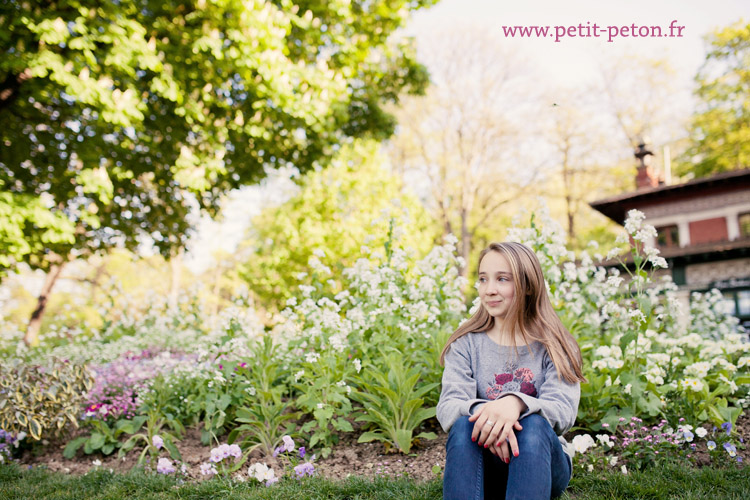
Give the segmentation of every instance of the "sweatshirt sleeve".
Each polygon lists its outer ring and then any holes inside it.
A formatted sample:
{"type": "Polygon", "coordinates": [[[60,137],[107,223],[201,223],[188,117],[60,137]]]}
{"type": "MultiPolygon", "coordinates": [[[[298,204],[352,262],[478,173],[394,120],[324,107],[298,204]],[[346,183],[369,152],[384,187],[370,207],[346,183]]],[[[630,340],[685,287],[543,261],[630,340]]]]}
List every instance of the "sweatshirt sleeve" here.
{"type": "Polygon", "coordinates": [[[476,406],[487,402],[486,400],[478,398],[477,383],[474,377],[471,360],[471,354],[468,343],[464,337],[459,339],[452,343],[445,356],[445,367],[442,379],[442,389],[436,412],[436,416],[444,431],[448,432],[455,421],[461,416],[471,415],[476,406]]]}
{"type": "Polygon", "coordinates": [[[542,362],[545,373],[544,381],[538,391],[538,398],[519,392],[511,392],[502,394],[502,398],[511,394],[518,397],[526,404],[527,408],[521,415],[519,421],[529,414],[538,413],[547,420],[558,435],[562,435],[574,425],[577,415],[580,398],[580,382],[570,383],[558,376],[558,371],[545,349],[542,362]]]}

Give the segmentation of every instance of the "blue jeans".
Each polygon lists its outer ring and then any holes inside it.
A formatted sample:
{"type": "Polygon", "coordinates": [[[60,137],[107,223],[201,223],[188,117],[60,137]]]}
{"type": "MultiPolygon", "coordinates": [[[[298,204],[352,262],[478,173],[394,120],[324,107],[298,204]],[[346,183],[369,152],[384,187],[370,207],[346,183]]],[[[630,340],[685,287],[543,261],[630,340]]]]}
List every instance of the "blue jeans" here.
{"type": "Polygon", "coordinates": [[[465,416],[458,419],[451,428],[446,446],[447,453],[443,484],[443,500],[480,500],[494,498],[504,499],[547,500],[562,494],[570,481],[572,472],[570,460],[549,423],[538,414],[531,414],[521,420],[523,430],[515,432],[519,447],[519,457],[510,456],[510,463],[506,464],[488,450],[470,439],[474,424],[465,416]]]}

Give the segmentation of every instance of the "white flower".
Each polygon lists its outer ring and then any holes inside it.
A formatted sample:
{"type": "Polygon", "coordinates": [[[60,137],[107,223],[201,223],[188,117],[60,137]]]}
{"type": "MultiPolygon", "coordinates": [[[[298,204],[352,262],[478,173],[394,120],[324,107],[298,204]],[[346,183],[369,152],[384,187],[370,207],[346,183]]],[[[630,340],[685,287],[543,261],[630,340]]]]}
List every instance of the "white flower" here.
{"type": "Polygon", "coordinates": [[[590,448],[595,446],[595,441],[590,435],[586,434],[581,434],[583,435],[578,435],[573,438],[572,443],[576,451],[580,453],[584,453],[590,448]]]}
{"type": "Polygon", "coordinates": [[[274,470],[270,468],[264,463],[257,463],[250,466],[248,470],[248,475],[252,477],[261,482],[268,481],[274,481],[275,477],[274,470]]]}
{"type": "Polygon", "coordinates": [[[664,269],[668,268],[668,264],[666,260],[662,257],[658,256],[654,256],[649,259],[651,262],[653,267],[656,268],[664,268],[664,269]]]}
{"type": "Polygon", "coordinates": [[[599,434],[597,435],[596,436],[597,440],[607,447],[613,447],[613,444],[610,438],[610,435],[606,434],[599,434]]]}
{"type": "Polygon", "coordinates": [[[706,436],[707,435],[707,431],[705,428],[701,427],[700,427],[695,430],[695,434],[700,438],[702,438],[706,436]]]}
{"type": "Polygon", "coordinates": [[[615,467],[618,461],[618,457],[616,456],[612,456],[609,460],[610,467],[611,466],[615,467]]]}
{"type": "Polygon", "coordinates": [[[606,284],[615,287],[619,287],[624,280],[622,277],[618,276],[609,276],[607,279],[606,284]]]}
{"type": "Polygon", "coordinates": [[[684,372],[686,375],[701,379],[706,377],[711,367],[710,363],[703,361],[689,365],[685,368],[684,372]]]}
{"type": "Polygon", "coordinates": [[[305,361],[309,363],[313,363],[317,362],[320,356],[318,353],[314,352],[310,352],[305,355],[305,361]]]}
{"type": "Polygon", "coordinates": [[[352,362],[358,374],[360,372],[362,367],[361,365],[361,361],[357,358],[355,358],[352,362]]]}
{"type": "Polygon", "coordinates": [[[97,459],[93,461],[92,460],[92,464],[96,467],[98,467],[102,465],[102,464],[101,460],[97,459]]]}
{"type": "Polygon", "coordinates": [[[704,383],[698,379],[692,378],[687,378],[679,382],[683,390],[691,389],[694,392],[701,392],[704,387],[704,383]]]}
{"type": "Polygon", "coordinates": [[[630,395],[632,390],[632,384],[627,384],[624,388],[624,393],[630,395]]]}
{"type": "Polygon", "coordinates": [[[622,474],[623,474],[627,475],[628,473],[627,467],[624,465],[622,465],[621,470],[622,474]]]}

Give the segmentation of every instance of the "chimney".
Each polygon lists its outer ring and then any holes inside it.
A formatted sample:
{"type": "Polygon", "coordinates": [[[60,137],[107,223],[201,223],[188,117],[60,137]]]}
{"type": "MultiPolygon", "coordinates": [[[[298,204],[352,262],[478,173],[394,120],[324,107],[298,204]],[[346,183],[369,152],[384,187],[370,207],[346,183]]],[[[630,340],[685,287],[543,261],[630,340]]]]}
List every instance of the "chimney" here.
{"type": "Polygon", "coordinates": [[[634,153],[634,155],[638,162],[637,166],[636,187],[637,190],[659,186],[659,179],[651,164],[651,159],[654,155],[647,147],[643,139],[639,144],[634,153]]]}

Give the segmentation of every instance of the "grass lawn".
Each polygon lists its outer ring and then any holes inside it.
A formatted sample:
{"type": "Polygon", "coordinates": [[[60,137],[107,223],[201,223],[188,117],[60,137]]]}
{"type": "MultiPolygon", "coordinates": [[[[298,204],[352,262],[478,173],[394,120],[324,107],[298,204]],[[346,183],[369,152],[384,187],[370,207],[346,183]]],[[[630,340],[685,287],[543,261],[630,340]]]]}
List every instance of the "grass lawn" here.
{"type": "MultiPolygon", "coordinates": [[[[392,499],[441,499],[441,483],[438,479],[425,483],[416,483],[407,479],[382,479],[372,480],[352,478],[344,481],[334,481],[312,478],[301,481],[287,479],[269,488],[247,483],[227,482],[216,480],[179,484],[175,478],[137,472],[114,474],[100,469],[81,476],[48,473],[42,469],[24,470],[14,465],[0,466],[0,499],[37,500],[74,500],[137,499],[141,500],[172,499],[188,500],[209,499],[301,499],[379,500],[392,499]]],[[[670,466],[627,475],[616,472],[605,474],[592,473],[575,477],[565,498],[578,500],[589,499],[676,499],[745,500],[750,498],[750,470],[731,468],[721,469],[692,469],[670,466]]]]}

